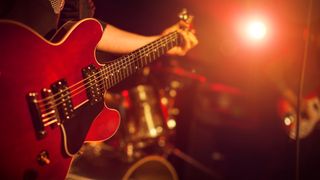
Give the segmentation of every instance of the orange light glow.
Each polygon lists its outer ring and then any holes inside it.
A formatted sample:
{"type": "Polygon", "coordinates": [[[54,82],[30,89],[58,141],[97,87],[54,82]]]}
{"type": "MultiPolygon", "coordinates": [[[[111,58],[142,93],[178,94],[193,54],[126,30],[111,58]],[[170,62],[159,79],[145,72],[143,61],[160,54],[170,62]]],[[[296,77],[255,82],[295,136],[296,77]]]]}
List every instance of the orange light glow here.
{"type": "Polygon", "coordinates": [[[246,31],[248,36],[252,39],[256,40],[260,40],[264,38],[266,34],[267,30],[265,24],[263,22],[257,21],[252,21],[254,22],[250,22],[247,27],[247,31],[246,31]]]}

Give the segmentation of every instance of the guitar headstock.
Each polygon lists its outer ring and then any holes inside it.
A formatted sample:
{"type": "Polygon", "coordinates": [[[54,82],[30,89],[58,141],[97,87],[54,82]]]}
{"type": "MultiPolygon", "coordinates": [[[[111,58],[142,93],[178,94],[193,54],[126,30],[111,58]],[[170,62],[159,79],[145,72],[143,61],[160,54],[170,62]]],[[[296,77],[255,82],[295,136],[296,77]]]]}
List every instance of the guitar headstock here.
{"type": "Polygon", "coordinates": [[[187,10],[187,9],[184,8],[179,14],[178,16],[180,20],[189,25],[189,29],[190,28],[194,18],[194,16],[189,14],[187,10]]]}

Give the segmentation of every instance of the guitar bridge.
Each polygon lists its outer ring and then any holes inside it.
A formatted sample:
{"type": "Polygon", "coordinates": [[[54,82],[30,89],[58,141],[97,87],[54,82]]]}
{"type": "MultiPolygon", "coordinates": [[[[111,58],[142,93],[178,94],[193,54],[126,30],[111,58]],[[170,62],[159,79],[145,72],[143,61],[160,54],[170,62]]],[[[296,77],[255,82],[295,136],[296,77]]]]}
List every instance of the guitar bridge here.
{"type": "Polygon", "coordinates": [[[29,106],[29,110],[32,118],[34,127],[36,132],[36,137],[41,140],[47,133],[45,127],[49,126],[53,128],[57,125],[61,124],[66,120],[68,120],[72,118],[74,114],[73,111],[73,106],[71,100],[71,95],[65,80],[61,80],[51,85],[51,89],[45,89],[47,88],[42,89],[41,94],[41,99],[38,94],[33,92],[27,94],[27,102],[29,106]]]}
{"type": "Polygon", "coordinates": [[[54,127],[55,124],[59,124],[59,117],[55,105],[52,92],[50,89],[42,89],[41,94],[42,98],[40,99],[38,94],[33,92],[27,94],[27,101],[29,106],[29,110],[32,118],[34,128],[35,128],[37,138],[40,139],[44,138],[47,133],[45,129],[46,126],[49,126],[54,127]]]}

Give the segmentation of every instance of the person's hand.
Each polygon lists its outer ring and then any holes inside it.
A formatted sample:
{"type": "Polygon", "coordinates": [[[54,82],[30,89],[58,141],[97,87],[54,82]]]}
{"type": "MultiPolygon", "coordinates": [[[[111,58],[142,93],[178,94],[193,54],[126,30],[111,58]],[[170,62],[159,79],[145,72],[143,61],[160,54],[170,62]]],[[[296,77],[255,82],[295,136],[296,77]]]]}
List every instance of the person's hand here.
{"type": "Polygon", "coordinates": [[[165,35],[170,33],[174,31],[176,31],[181,35],[183,39],[183,43],[181,46],[177,46],[168,51],[167,54],[172,55],[184,56],[187,52],[198,44],[198,40],[196,36],[195,35],[195,30],[190,27],[191,25],[183,21],[180,21],[180,22],[168,28],[163,31],[162,35],[165,35]]]}

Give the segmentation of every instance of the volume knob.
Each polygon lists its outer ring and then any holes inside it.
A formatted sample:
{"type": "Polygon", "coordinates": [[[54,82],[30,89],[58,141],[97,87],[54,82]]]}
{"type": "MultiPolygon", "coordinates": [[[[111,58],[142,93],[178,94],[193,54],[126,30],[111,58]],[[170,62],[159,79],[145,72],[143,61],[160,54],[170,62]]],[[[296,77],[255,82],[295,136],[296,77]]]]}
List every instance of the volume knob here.
{"type": "Polygon", "coordinates": [[[46,165],[50,164],[50,160],[48,151],[44,150],[42,151],[41,151],[37,157],[37,160],[39,164],[43,166],[46,165]]]}

